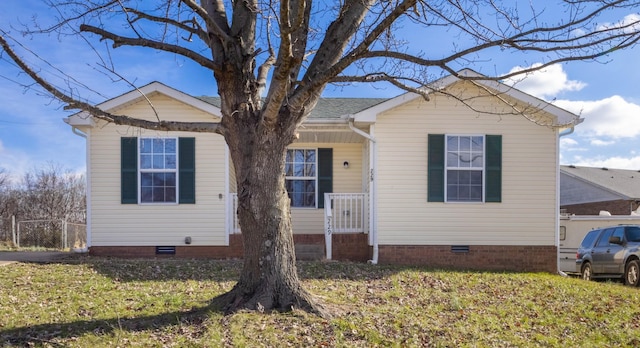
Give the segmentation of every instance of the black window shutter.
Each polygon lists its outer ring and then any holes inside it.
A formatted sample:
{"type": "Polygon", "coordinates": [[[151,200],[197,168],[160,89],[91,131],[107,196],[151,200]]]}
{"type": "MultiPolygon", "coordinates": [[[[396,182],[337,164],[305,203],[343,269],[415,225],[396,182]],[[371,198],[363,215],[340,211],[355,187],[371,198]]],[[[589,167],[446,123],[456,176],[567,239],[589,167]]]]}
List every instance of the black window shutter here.
{"type": "Polygon", "coordinates": [[[428,141],[428,202],[444,202],[444,193],[445,189],[444,185],[445,167],[445,135],[441,134],[428,134],[428,141]]]}
{"type": "Polygon", "coordinates": [[[317,173],[318,179],[318,208],[324,208],[324,193],[329,193],[333,192],[332,177],[333,167],[333,163],[332,148],[319,148],[318,151],[318,169],[317,173]]]}
{"type": "Polygon", "coordinates": [[[485,165],[486,169],[486,175],[485,202],[501,202],[502,160],[502,135],[485,135],[486,143],[486,161],[485,165]]]}
{"type": "Polygon", "coordinates": [[[180,137],[178,146],[179,156],[179,204],[195,204],[196,199],[195,194],[195,138],[191,137],[180,137]]]}
{"type": "Polygon", "coordinates": [[[137,151],[138,142],[136,137],[121,137],[121,204],[138,204],[138,198],[137,194],[138,190],[137,159],[138,158],[137,151]]]}

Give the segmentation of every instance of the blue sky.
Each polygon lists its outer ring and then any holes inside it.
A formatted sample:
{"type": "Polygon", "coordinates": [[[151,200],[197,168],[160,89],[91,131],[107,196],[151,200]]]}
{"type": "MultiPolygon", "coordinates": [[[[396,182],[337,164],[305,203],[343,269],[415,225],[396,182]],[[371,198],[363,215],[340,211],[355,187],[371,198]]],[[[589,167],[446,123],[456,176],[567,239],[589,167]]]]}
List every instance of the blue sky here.
{"type": "MultiPolygon", "coordinates": [[[[552,66],[517,83],[516,87],[535,96],[551,101],[561,107],[580,115],[586,120],[575,129],[574,133],[561,139],[560,163],[579,165],[640,170],[640,71],[637,67],[640,56],[640,47],[628,50],[615,52],[600,62],[574,62],[552,66]]],[[[38,93],[39,88],[21,88],[16,81],[27,85],[30,81],[2,56],[0,60],[0,167],[16,176],[49,163],[57,164],[68,170],[82,172],[85,166],[85,140],[71,133],[71,128],[61,120],[71,113],[63,110],[61,104],[38,93]]],[[[93,87],[94,92],[78,89],[82,97],[95,104],[128,91],[132,88],[125,83],[114,83],[100,69],[88,64],[98,61],[93,51],[85,49],[81,40],[62,40],[54,35],[34,38],[20,36],[16,30],[9,30],[10,34],[41,55],[41,60],[29,54],[27,61],[39,68],[42,74],[61,83],[59,79],[60,73],[42,61],[46,60],[61,70],[70,73],[79,80],[93,87]]],[[[192,95],[217,95],[216,87],[211,73],[182,58],[145,49],[120,48],[113,51],[116,70],[139,86],[157,80],[192,95]]],[[[53,17],[40,0],[4,0],[0,6],[0,26],[4,29],[28,22],[36,12],[39,23],[52,23],[53,17]]],[[[493,56],[485,56],[473,69],[483,74],[504,73],[522,66],[529,66],[537,62],[499,53],[493,56]]],[[[393,97],[401,93],[395,88],[362,86],[328,88],[324,95],[328,97],[393,97]]]]}

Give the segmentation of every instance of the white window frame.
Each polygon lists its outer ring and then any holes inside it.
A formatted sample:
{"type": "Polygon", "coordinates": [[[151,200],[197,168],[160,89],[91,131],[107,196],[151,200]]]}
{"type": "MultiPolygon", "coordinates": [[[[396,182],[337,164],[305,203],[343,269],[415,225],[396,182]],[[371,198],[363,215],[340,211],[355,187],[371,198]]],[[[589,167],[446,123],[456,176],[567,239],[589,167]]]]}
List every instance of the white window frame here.
{"type": "Polygon", "coordinates": [[[138,137],[138,145],[137,158],[138,166],[138,205],[178,205],[179,201],[179,141],[178,137],[138,137]],[[175,173],[175,201],[171,202],[142,202],[142,173],[175,173]],[[161,139],[164,141],[172,139],[175,141],[175,169],[165,169],[167,168],[159,169],[148,168],[143,169],[141,157],[142,155],[141,149],[143,140],[154,140],[161,139]]]}
{"type": "Polygon", "coordinates": [[[287,148],[287,152],[289,151],[304,150],[313,150],[315,153],[314,174],[316,175],[312,177],[308,176],[286,176],[286,157],[285,160],[285,187],[287,181],[292,180],[314,180],[315,183],[314,188],[315,189],[314,196],[314,206],[295,206],[291,205],[291,209],[317,209],[318,203],[318,148],[298,147],[294,147],[292,148],[287,148]]]}
{"type": "Polygon", "coordinates": [[[486,177],[486,138],[484,134],[445,134],[445,162],[444,185],[445,190],[444,195],[445,202],[449,203],[472,204],[485,203],[486,177]],[[458,201],[449,200],[448,195],[448,174],[450,170],[457,170],[482,171],[482,186],[480,201],[469,201],[456,200],[458,201]],[[466,137],[470,138],[477,137],[482,137],[482,167],[469,167],[449,166],[448,158],[449,152],[449,137],[466,137]]]}

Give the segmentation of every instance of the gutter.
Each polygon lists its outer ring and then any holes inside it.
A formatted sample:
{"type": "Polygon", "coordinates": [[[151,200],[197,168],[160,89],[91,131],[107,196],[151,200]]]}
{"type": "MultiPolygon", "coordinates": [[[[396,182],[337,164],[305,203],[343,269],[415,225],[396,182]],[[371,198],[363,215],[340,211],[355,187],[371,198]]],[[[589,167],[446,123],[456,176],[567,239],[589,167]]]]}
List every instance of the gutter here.
{"type": "MultiPolygon", "coordinates": [[[[369,232],[371,235],[371,243],[373,247],[373,252],[372,259],[367,262],[376,265],[378,262],[379,250],[376,218],[377,220],[377,202],[376,185],[374,181],[377,166],[376,161],[377,155],[376,140],[373,134],[366,133],[353,125],[354,119],[352,115],[349,119],[348,125],[351,130],[357,134],[369,140],[370,147],[369,156],[369,166],[370,168],[369,179],[369,232]]],[[[371,133],[373,133],[373,129],[374,125],[370,125],[371,133]]]]}
{"type": "Polygon", "coordinates": [[[79,136],[85,139],[87,139],[87,135],[78,129],[77,127],[73,126],[72,127],[72,131],[74,134],[79,136]]]}
{"type": "Polygon", "coordinates": [[[563,133],[559,133],[559,134],[558,138],[562,138],[561,137],[569,135],[573,133],[575,129],[575,125],[573,126],[569,129],[567,130],[563,133]]]}
{"type": "Polygon", "coordinates": [[[560,198],[559,197],[560,193],[559,180],[560,182],[559,153],[559,142],[561,137],[567,136],[573,133],[575,129],[575,124],[572,127],[565,131],[558,134],[558,153],[556,157],[557,164],[556,177],[557,177],[556,184],[556,211],[555,232],[557,252],[556,260],[557,268],[557,273],[561,276],[568,277],[568,274],[564,272],[560,269],[560,250],[559,246],[560,242],[559,237],[559,227],[560,222],[559,211],[560,198]]]}

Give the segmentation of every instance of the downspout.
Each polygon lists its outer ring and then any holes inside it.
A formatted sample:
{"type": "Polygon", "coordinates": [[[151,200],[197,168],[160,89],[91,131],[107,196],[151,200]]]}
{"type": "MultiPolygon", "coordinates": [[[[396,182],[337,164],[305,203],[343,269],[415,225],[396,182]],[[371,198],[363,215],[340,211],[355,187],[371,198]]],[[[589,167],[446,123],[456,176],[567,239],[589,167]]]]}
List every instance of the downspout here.
{"type": "Polygon", "coordinates": [[[77,252],[86,253],[91,245],[91,204],[91,197],[90,164],[90,151],[89,147],[88,134],[83,132],[76,127],[72,125],[72,133],[85,139],[86,147],[86,188],[86,205],[87,209],[86,214],[86,246],[77,252]]]}
{"type": "MultiPolygon", "coordinates": [[[[379,251],[376,218],[377,220],[377,214],[376,186],[374,181],[375,175],[377,153],[376,152],[376,140],[374,136],[363,131],[355,127],[353,123],[353,117],[350,117],[348,125],[351,130],[357,134],[369,140],[370,147],[369,162],[370,171],[367,176],[369,177],[369,232],[372,236],[373,252],[372,259],[367,262],[373,264],[377,264],[379,251]]],[[[371,128],[371,132],[373,133],[373,128],[371,128]]]]}
{"type": "Polygon", "coordinates": [[[557,273],[563,277],[567,277],[568,275],[560,269],[560,248],[559,231],[560,223],[559,218],[560,196],[560,173],[559,154],[560,138],[569,135],[573,133],[575,129],[575,125],[569,129],[564,132],[558,133],[558,142],[557,146],[558,152],[556,156],[557,165],[556,176],[556,206],[557,208],[555,213],[556,217],[555,222],[555,229],[556,249],[557,255],[556,257],[557,273]]]}

